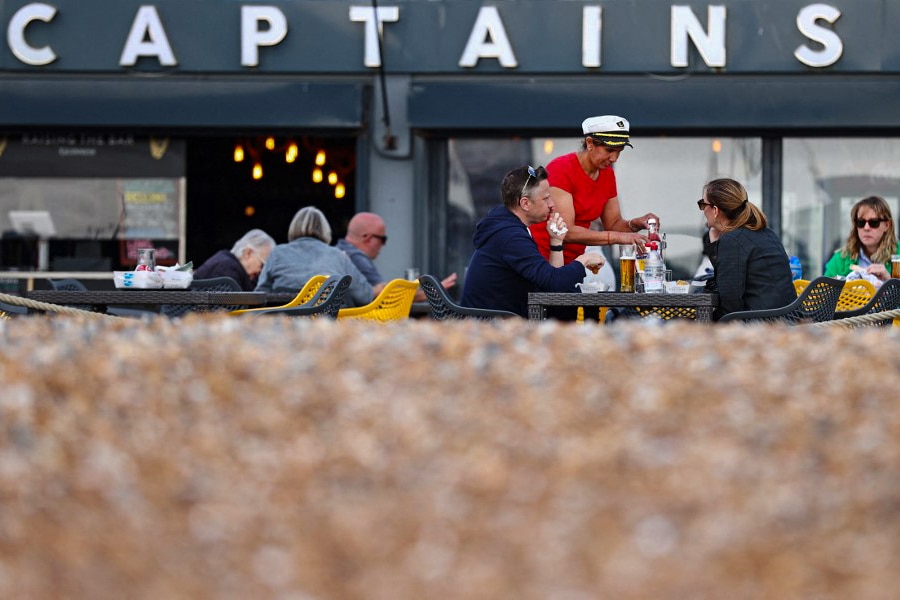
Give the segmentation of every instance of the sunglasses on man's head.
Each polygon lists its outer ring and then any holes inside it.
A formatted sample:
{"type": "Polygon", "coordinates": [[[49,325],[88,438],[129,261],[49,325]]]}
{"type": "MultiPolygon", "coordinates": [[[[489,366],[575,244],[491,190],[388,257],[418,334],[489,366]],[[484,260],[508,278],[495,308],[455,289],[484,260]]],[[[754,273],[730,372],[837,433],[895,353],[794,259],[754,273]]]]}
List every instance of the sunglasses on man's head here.
{"type": "Polygon", "coordinates": [[[886,221],[888,219],[873,218],[875,219],[856,219],[856,228],[864,228],[867,223],[870,228],[874,229],[879,227],[881,223],[886,221]]]}
{"type": "Polygon", "coordinates": [[[528,173],[528,177],[525,182],[520,193],[520,197],[525,196],[525,191],[532,177],[536,177],[536,171],[530,164],[527,168],[528,173]]]}

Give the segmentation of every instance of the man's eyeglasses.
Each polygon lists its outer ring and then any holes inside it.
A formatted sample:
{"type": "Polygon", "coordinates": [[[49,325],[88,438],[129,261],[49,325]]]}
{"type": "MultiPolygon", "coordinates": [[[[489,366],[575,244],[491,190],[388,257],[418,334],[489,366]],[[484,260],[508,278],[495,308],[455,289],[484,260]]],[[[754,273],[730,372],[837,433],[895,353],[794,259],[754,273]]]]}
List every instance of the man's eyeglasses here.
{"type": "Polygon", "coordinates": [[[703,211],[705,208],[705,206],[713,206],[711,203],[705,202],[702,198],[697,201],[697,203],[699,210],[703,211]]]}
{"type": "Polygon", "coordinates": [[[856,228],[864,228],[867,223],[870,228],[874,229],[879,227],[882,223],[888,219],[872,218],[874,219],[856,219],[856,228]]]}
{"type": "Polygon", "coordinates": [[[382,245],[386,245],[388,238],[386,235],[370,234],[371,237],[378,239],[381,241],[382,245]]]}
{"type": "Polygon", "coordinates": [[[528,177],[525,182],[523,186],[521,191],[520,196],[521,197],[525,196],[525,191],[529,183],[532,178],[536,177],[536,171],[530,164],[527,168],[528,173],[528,177]]]}

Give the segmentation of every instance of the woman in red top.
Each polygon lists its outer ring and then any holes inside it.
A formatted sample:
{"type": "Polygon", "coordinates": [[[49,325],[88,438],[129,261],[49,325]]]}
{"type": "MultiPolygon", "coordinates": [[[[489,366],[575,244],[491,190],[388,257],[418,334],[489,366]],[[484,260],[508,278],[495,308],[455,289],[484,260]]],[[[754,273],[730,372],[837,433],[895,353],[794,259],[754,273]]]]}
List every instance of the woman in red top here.
{"type": "MultiPolygon", "coordinates": [[[[553,205],[570,229],[565,239],[564,262],[569,263],[584,252],[586,246],[594,246],[635,243],[641,248],[648,238],[638,232],[647,228],[647,220],[655,215],[651,213],[628,220],[622,216],[618,199],[615,174],[612,168],[625,146],[632,147],[629,141],[629,122],[625,119],[614,114],[587,118],[582,124],[584,136],[581,150],[556,158],[547,165],[553,205]],[[599,217],[605,230],[590,230],[590,223],[599,217]]],[[[540,251],[545,257],[549,257],[549,239],[545,224],[531,226],[531,231],[540,251]]]]}

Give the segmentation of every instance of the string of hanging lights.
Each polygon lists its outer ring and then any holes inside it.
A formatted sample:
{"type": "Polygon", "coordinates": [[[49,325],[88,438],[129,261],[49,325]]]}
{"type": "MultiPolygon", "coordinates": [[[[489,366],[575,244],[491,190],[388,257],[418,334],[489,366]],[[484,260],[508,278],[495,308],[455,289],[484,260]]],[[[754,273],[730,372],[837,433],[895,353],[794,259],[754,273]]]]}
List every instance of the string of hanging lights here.
{"type": "MultiPolygon", "coordinates": [[[[233,151],[233,159],[235,163],[249,163],[251,167],[251,175],[254,180],[261,180],[264,176],[263,158],[267,154],[281,154],[288,165],[296,163],[301,154],[300,146],[294,138],[287,138],[280,141],[274,136],[258,136],[237,139],[233,151]]],[[[324,182],[333,187],[334,198],[341,199],[346,195],[345,177],[353,170],[352,160],[330,159],[325,148],[317,147],[304,137],[300,139],[305,155],[312,157],[313,168],[311,174],[313,183],[320,184],[324,182]]]]}

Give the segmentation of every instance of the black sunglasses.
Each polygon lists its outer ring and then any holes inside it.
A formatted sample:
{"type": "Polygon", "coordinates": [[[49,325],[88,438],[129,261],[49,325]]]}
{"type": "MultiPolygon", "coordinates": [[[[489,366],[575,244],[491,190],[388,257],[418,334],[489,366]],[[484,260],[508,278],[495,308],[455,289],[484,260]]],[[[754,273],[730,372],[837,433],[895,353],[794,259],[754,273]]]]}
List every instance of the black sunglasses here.
{"type": "Polygon", "coordinates": [[[520,197],[525,196],[525,191],[532,177],[536,177],[536,171],[530,164],[527,168],[528,173],[528,177],[522,188],[520,195],[520,197]]]}
{"type": "Polygon", "coordinates": [[[699,210],[703,211],[705,206],[715,206],[710,203],[706,202],[705,202],[702,198],[697,201],[697,203],[699,210]]]}
{"type": "Polygon", "coordinates": [[[383,245],[387,245],[386,244],[388,240],[388,237],[385,235],[370,234],[371,237],[378,239],[382,242],[383,245]]]}
{"type": "Polygon", "coordinates": [[[874,229],[879,227],[881,223],[886,221],[888,219],[873,218],[875,219],[856,219],[856,228],[864,228],[867,223],[870,228],[874,229]]]}

